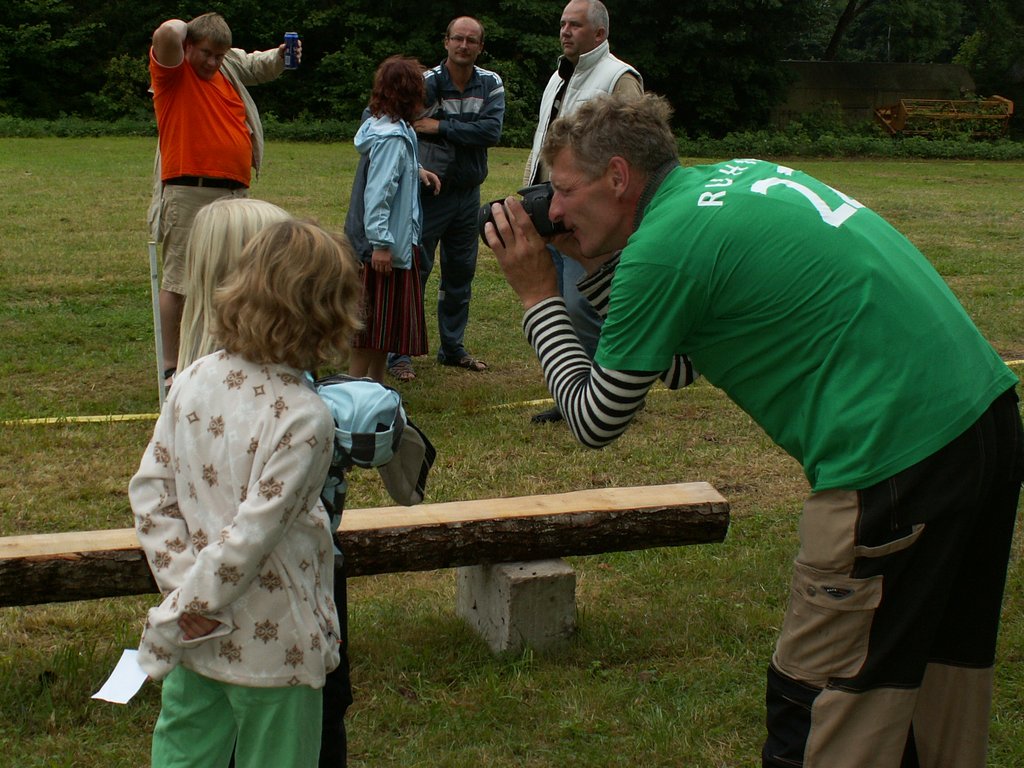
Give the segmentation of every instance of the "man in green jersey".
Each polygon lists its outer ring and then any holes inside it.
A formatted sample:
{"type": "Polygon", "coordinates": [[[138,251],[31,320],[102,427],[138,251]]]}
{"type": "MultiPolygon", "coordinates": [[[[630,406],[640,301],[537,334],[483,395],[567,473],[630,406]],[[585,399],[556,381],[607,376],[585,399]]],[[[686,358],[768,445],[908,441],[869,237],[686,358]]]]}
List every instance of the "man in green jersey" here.
{"type": "Polygon", "coordinates": [[[552,125],[543,152],[554,189],[549,215],[570,230],[554,244],[579,259],[589,273],[579,286],[606,317],[593,364],[583,352],[567,316],[544,243],[514,197],[494,207],[486,238],[526,310],[524,328],[539,357],[549,386],[574,435],[587,446],[602,447],[623,432],[659,375],[675,385],[691,382],[693,367],[724,391],[802,466],[812,491],[804,506],[790,601],[768,672],[765,766],[984,766],[999,612],[1024,465],[1015,376],[988,344],[926,258],[904,237],[864,205],[805,174],[775,163],[747,159],[691,168],[680,168],[667,102],[653,95],[631,103],[612,96],[594,99],[552,125]]]}

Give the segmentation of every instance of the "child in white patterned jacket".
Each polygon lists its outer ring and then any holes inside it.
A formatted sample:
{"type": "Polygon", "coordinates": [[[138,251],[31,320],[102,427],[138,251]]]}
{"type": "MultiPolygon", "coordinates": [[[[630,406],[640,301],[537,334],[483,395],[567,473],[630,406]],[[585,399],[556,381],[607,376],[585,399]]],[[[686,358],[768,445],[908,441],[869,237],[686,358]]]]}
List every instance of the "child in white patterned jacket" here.
{"type": "Polygon", "coordinates": [[[316,767],[320,743],[322,691],[325,675],[338,664],[338,615],[333,599],[333,550],[328,519],[319,498],[332,457],[335,424],[330,411],[313,388],[307,373],[343,354],[359,322],[360,285],[348,243],[310,223],[286,220],[261,230],[246,247],[239,267],[215,296],[217,335],[224,347],[178,373],[129,492],[138,535],[164,599],[149,615],[139,648],[139,663],[152,678],[163,681],[162,708],[153,736],[152,765],[224,766],[234,747],[236,768],[260,766],[316,767]]]}

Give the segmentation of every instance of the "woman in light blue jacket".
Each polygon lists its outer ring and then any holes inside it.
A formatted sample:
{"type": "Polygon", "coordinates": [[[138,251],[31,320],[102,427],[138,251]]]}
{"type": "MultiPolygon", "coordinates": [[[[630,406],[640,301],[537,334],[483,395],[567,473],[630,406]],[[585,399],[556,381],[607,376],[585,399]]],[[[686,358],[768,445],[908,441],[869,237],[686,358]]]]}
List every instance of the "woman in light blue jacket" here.
{"type": "Polygon", "coordinates": [[[422,291],[419,279],[419,243],[422,221],[419,197],[421,180],[440,187],[436,175],[418,168],[416,133],[410,125],[423,110],[424,91],[423,68],[415,59],[393,55],[380,64],[375,74],[369,109],[371,116],[361,126],[353,140],[358,152],[368,157],[368,167],[363,199],[364,209],[363,224],[372,252],[362,269],[365,326],[353,342],[350,374],[383,382],[389,350],[417,357],[427,353],[422,291]]]}

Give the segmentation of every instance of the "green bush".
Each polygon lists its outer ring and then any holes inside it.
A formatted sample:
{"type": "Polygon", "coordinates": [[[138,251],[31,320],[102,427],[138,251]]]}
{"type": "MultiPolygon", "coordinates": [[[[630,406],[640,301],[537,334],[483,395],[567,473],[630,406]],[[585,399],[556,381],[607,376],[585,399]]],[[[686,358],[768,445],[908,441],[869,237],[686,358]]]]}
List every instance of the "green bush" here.
{"type": "Polygon", "coordinates": [[[271,113],[263,116],[264,131],[267,138],[273,140],[302,141],[326,143],[351,140],[359,126],[359,120],[323,120],[311,119],[291,121],[280,121],[271,113]]]}
{"type": "Polygon", "coordinates": [[[945,139],[929,139],[922,137],[893,138],[852,133],[838,134],[828,132],[815,137],[802,130],[790,131],[756,131],[731,133],[720,139],[680,137],[678,141],[680,155],[686,157],[736,157],[743,156],[766,157],[878,157],[935,159],[1024,160],[1024,143],[1003,139],[991,141],[978,141],[967,138],[945,139]]]}
{"type": "MultiPolygon", "coordinates": [[[[879,157],[933,159],[1024,160],[1024,143],[1007,139],[984,141],[963,138],[932,139],[921,137],[892,138],[865,132],[862,126],[844,133],[828,131],[816,135],[804,125],[793,123],[785,129],[732,132],[721,138],[678,136],[680,156],[711,158],[744,157],[879,157]]],[[[0,115],[0,138],[128,136],[157,136],[153,116],[102,121],[66,116],[53,120],[31,119],[0,115]]],[[[271,140],[326,143],[350,141],[358,128],[359,120],[322,120],[310,118],[283,122],[272,111],[263,114],[266,137],[271,140]]],[[[506,131],[501,145],[517,147],[529,146],[533,128],[506,131]]]]}
{"type": "Polygon", "coordinates": [[[111,121],[90,120],[74,116],[62,116],[54,120],[21,118],[0,114],[0,138],[87,137],[112,136],[122,137],[135,136],[156,136],[155,120],[151,117],[123,118],[111,121]]]}

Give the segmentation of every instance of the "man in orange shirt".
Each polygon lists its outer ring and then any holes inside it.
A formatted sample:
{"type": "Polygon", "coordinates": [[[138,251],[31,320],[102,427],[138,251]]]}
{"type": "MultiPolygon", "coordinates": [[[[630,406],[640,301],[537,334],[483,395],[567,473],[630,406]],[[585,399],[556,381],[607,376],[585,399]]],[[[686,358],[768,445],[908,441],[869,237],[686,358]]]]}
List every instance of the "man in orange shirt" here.
{"type": "Polygon", "coordinates": [[[163,243],[163,272],[159,301],[165,383],[169,385],[177,364],[180,325],[186,282],[185,247],[196,211],[220,196],[246,197],[253,169],[259,170],[263,151],[263,133],[257,108],[245,87],[278,78],[284,68],[284,45],[264,51],[249,53],[232,47],[231,30],[222,16],[208,12],[189,21],[170,19],[161,24],[153,34],[149,65],[159,140],[153,199],[149,215],[152,238],[163,243]]]}

